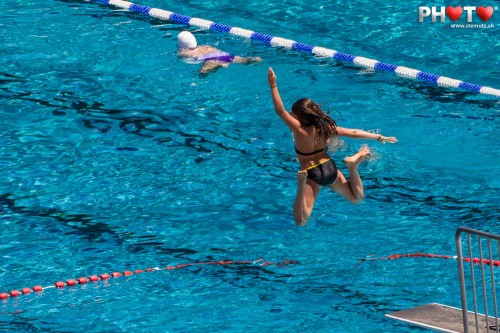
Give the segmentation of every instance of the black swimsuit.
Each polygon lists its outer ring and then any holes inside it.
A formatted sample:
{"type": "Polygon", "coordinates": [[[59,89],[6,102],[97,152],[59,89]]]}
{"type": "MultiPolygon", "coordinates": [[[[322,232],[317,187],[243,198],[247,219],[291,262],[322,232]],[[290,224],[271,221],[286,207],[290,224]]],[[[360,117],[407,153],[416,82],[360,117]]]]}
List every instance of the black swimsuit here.
{"type": "Polygon", "coordinates": [[[310,167],[306,169],[308,174],[308,178],[312,180],[322,186],[328,186],[334,183],[337,179],[338,171],[335,163],[332,159],[328,159],[328,160],[319,164],[310,167]]]}
{"type": "Polygon", "coordinates": [[[295,152],[300,155],[305,156],[311,156],[317,154],[326,150],[326,145],[324,148],[320,149],[317,150],[310,153],[306,153],[300,152],[295,146],[295,152]]]}
{"type": "MultiPolygon", "coordinates": [[[[328,159],[328,160],[318,164],[312,166],[307,168],[308,178],[312,180],[318,184],[322,186],[328,186],[334,183],[337,179],[338,171],[335,163],[332,159],[328,159]]],[[[295,148],[296,153],[303,156],[309,156],[325,151],[327,147],[308,153],[303,153],[297,150],[296,146],[295,148]]]]}

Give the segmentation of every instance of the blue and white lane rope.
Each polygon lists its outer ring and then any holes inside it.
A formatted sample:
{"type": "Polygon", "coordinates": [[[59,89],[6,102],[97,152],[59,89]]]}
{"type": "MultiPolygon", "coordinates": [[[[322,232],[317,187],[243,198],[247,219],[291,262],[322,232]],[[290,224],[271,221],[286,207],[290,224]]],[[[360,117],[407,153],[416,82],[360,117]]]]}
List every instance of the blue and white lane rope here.
{"type": "Polygon", "coordinates": [[[500,90],[467,82],[433,74],[402,66],[398,66],[386,63],[376,60],[344,53],[334,50],[302,43],[292,40],[268,35],[241,28],[228,26],[211,21],[179,14],[164,10],[132,3],[128,1],[118,0],[86,0],[84,1],[101,3],[115,6],[127,10],[144,14],[159,19],[194,26],[205,29],[209,29],[238,36],[260,41],[275,47],[282,47],[324,57],[328,57],[343,61],[350,62],[367,69],[380,70],[394,73],[402,77],[426,81],[439,86],[451,88],[459,88],[480,94],[489,95],[500,97],[500,90]]]}

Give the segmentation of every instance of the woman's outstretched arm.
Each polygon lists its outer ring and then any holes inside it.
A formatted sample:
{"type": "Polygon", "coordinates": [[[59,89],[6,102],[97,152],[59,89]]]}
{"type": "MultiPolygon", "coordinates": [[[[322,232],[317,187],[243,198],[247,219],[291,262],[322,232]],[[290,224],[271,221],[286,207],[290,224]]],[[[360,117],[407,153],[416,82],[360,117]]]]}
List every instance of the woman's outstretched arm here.
{"type": "Polygon", "coordinates": [[[376,140],[383,143],[389,142],[390,143],[394,143],[398,142],[396,137],[387,137],[380,134],[372,133],[363,130],[357,129],[353,129],[345,128],[338,126],[336,128],[339,136],[344,136],[352,138],[363,139],[376,140]]]}

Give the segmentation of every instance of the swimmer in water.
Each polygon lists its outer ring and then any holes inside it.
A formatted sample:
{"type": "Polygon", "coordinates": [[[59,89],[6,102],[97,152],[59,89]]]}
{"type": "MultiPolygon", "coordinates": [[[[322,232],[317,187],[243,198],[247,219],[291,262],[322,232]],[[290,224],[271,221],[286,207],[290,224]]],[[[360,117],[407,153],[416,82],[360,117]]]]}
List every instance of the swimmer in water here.
{"type": "Polygon", "coordinates": [[[246,57],[235,56],[208,45],[204,45],[198,46],[195,36],[191,33],[187,31],[182,31],[178,36],[178,56],[182,58],[188,58],[203,63],[203,65],[199,72],[205,74],[216,71],[219,67],[228,67],[230,63],[249,64],[257,63],[261,61],[260,57],[246,57]]]}
{"type": "Polygon", "coordinates": [[[273,69],[269,67],[268,76],[268,83],[270,88],[275,111],[292,132],[295,144],[295,150],[300,166],[300,170],[297,174],[298,180],[298,189],[293,209],[294,218],[296,225],[303,226],[307,223],[320,190],[326,186],[340,195],[353,204],[359,204],[364,198],[363,185],[358,170],[359,164],[371,155],[369,147],[363,144],[357,153],[344,159],[350,174],[350,181],[338,170],[335,163],[327,153],[327,145],[331,139],[342,136],[361,139],[376,140],[382,143],[394,143],[398,140],[394,137],[386,137],[380,134],[371,133],[358,129],[350,129],[337,126],[334,120],[321,110],[320,106],[308,98],[300,99],[294,103],[290,112],[286,111],[277,88],[277,80],[273,69]]]}

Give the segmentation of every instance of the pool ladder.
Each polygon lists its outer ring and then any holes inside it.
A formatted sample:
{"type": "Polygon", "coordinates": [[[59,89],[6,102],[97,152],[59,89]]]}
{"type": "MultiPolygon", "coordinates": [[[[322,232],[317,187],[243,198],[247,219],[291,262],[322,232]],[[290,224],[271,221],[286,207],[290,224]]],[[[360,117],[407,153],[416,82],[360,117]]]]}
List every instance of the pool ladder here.
{"type": "Polygon", "coordinates": [[[496,280],[500,278],[500,235],[496,235],[486,232],[460,226],[456,231],[455,236],[462,307],[461,309],[436,303],[432,303],[388,314],[387,317],[436,331],[442,332],[473,333],[487,333],[500,332],[500,323],[497,296],[496,280]],[[468,305],[472,306],[470,311],[468,305]]]}

